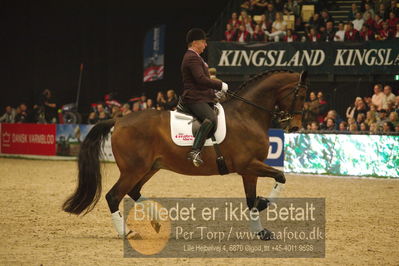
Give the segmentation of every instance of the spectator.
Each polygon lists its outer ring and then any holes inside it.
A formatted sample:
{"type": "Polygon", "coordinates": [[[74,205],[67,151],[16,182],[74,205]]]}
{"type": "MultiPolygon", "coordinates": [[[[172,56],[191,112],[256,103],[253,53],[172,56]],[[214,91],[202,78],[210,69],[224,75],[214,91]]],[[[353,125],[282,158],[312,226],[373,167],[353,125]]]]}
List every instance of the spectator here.
{"type": "Polygon", "coordinates": [[[321,23],[320,27],[322,27],[318,30],[323,31],[325,30],[322,28],[326,28],[328,22],[331,22],[333,26],[334,22],[334,20],[333,19],[328,12],[328,10],[323,10],[321,13],[321,23]]]}
{"type": "Polygon", "coordinates": [[[381,110],[382,108],[383,103],[383,99],[384,95],[382,91],[382,84],[376,84],[374,87],[374,94],[372,95],[371,104],[375,106],[377,111],[381,110]]]}
{"type": "Polygon", "coordinates": [[[230,42],[235,41],[236,33],[236,32],[231,25],[232,24],[226,24],[226,30],[224,34],[225,39],[224,40],[228,42],[230,42]]]}
{"type": "Polygon", "coordinates": [[[334,26],[332,21],[328,21],[326,24],[326,28],[324,32],[322,34],[321,40],[324,41],[328,42],[332,42],[334,40],[335,32],[333,25],[334,26]]]}
{"type": "Polygon", "coordinates": [[[376,122],[374,124],[373,122],[370,126],[370,130],[369,130],[371,134],[377,134],[379,133],[379,129],[376,122]]]}
{"type": "Polygon", "coordinates": [[[372,123],[376,123],[376,113],[375,111],[371,111],[371,110],[367,112],[366,115],[365,123],[370,127],[372,123]]]}
{"type": "Polygon", "coordinates": [[[285,0],[274,0],[274,7],[277,13],[278,12],[283,12],[284,8],[284,4],[285,0]]]}
{"type": "Polygon", "coordinates": [[[382,132],[385,133],[391,133],[395,131],[394,127],[392,123],[388,121],[385,121],[383,124],[382,128],[382,132]]]}
{"type": "Polygon", "coordinates": [[[359,114],[363,114],[366,115],[366,114],[368,110],[368,109],[364,101],[362,100],[360,100],[357,104],[357,105],[354,112],[354,117],[356,120],[359,114]]]}
{"type": "Polygon", "coordinates": [[[361,124],[360,122],[359,130],[362,132],[367,132],[369,130],[367,124],[363,122],[361,124]]]}
{"type": "Polygon", "coordinates": [[[111,118],[114,119],[118,117],[121,117],[122,115],[121,108],[115,105],[114,104],[111,108],[111,118]]]}
{"type": "Polygon", "coordinates": [[[323,93],[320,90],[317,94],[317,97],[319,101],[320,106],[319,109],[319,113],[317,119],[317,120],[319,123],[323,123],[324,121],[324,119],[328,111],[328,104],[324,97],[323,93]]]}
{"type": "Polygon", "coordinates": [[[338,130],[342,132],[348,131],[348,126],[347,122],[343,121],[340,123],[339,122],[339,126],[338,130]]]}
{"type": "Polygon", "coordinates": [[[5,108],[5,112],[0,118],[0,123],[14,123],[15,121],[15,116],[16,114],[14,109],[10,106],[6,106],[5,108]]]}
{"type": "Polygon", "coordinates": [[[100,117],[100,113],[102,118],[103,117],[109,118],[109,115],[105,109],[103,104],[101,103],[100,103],[96,105],[96,114],[99,119],[100,117]]]}
{"type": "Polygon", "coordinates": [[[389,122],[390,122],[396,127],[399,123],[399,118],[398,118],[399,116],[397,112],[393,111],[391,113],[390,111],[389,118],[389,122]]]}
{"type": "Polygon", "coordinates": [[[394,110],[399,114],[399,94],[397,97],[396,95],[396,99],[393,109],[394,110]]]}
{"type": "Polygon", "coordinates": [[[145,94],[142,94],[140,98],[140,101],[138,102],[139,104],[139,110],[146,110],[147,108],[147,98],[145,94]]]}
{"type": "Polygon", "coordinates": [[[339,116],[335,110],[329,110],[324,120],[324,123],[326,123],[329,118],[330,120],[330,118],[334,120],[334,125],[336,130],[337,129],[339,124],[342,120],[339,116]]]}
{"type": "Polygon", "coordinates": [[[284,5],[283,9],[283,13],[286,15],[294,15],[296,2],[292,0],[288,0],[284,5]]]}
{"type": "Polygon", "coordinates": [[[89,124],[96,124],[98,122],[98,118],[96,112],[93,112],[89,113],[89,114],[87,122],[89,124]]]}
{"type": "Polygon", "coordinates": [[[395,33],[393,34],[393,38],[394,38],[398,39],[399,37],[399,23],[396,24],[395,33]]]}
{"type": "Polygon", "coordinates": [[[310,130],[315,131],[319,130],[319,123],[315,121],[312,121],[310,124],[310,130]]]}
{"type": "Polygon", "coordinates": [[[334,119],[332,118],[327,118],[325,124],[325,130],[332,131],[336,130],[336,124],[334,119]]]}
{"type": "Polygon", "coordinates": [[[385,85],[387,86],[384,86],[382,98],[382,108],[388,110],[390,110],[395,105],[396,97],[392,92],[392,87],[389,85],[385,85]]]}
{"type": "Polygon", "coordinates": [[[399,133],[399,124],[395,126],[395,133],[399,133]]]}
{"type": "Polygon", "coordinates": [[[347,120],[349,118],[355,118],[355,111],[357,107],[359,102],[362,101],[361,97],[356,97],[356,98],[353,104],[347,108],[346,112],[346,116],[347,120]]]}
{"type": "Polygon", "coordinates": [[[260,25],[262,30],[265,31],[270,31],[271,29],[272,22],[271,24],[267,19],[266,15],[264,13],[262,16],[261,14],[261,19],[258,24],[260,25]]]}
{"type": "Polygon", "coordinates": [[[263,14],[266,10],[267,4],[268,6],[268,1],[266,0],[253,0],[253,9],[252,14],[255,15],[259,15],[263,14]]]}
{"type": "Polygon", "coordinates": [[[286,31],[286,35],[284,36],[283,41],[288,42],[294,42],[298,40],[298,36],[297,35],[293,33],[292,29],[287,29],[286,31]]]}
{"type": "Polygon", "coordinates": [[[360,126],[361,125],[359,124],[364,123],[366,116],[364,113],[359,113],[356,119],[356,123],[358,126],[359,128],[360,126]]]}
{"type": "Polygon", "coordinates": [[[153,100],[152,99],[148,98],[147,101],[147,109],[157,109],[154,107],[153,100]]]}
{"type": "Polygon", "coordinates": [[[379,112],[379,116],[377,118],[377,125],[380,129],[381,127],[382,129],[383,123],[388,121],[387,115],[387,111],[385,109],[381,109],[379,112]]]}
{"type": "Polygon", "coordinates": [[[15,123],[26,123],[30,122],[28,121],[29,113],[28,115],[27,105],[23,103],[19,105],[19,112],[16,114],[15,119],[15,123]]]}
{"type": "Polygon", "coordinates": [[[375,15],[375,12],[371,5],[368,3],[366,3],[365,6],[365,10],[363,12],[363,18],[365,22],[369,19],[373,19],[375,15]],[[367,15],[368,14],[371,16],[367,17],[367,15]]]}
{"type": "Polygon", "coordinates": [[[374,17],[371,17],[371,14],[369,12],[365,12],[367,13],[364,13],[364,24],[362,25],[368,25],[370,30],[374,31],[374,26],[375,20],[374,22],[374,17]]]}
{"type": "Polygon", "coordinates": [[[248,31],[251,37],[253,34],[254,29],[251,17],[247,17],[243,19],[243,24],[245,27],[246,31],[248,31]]]}
{"type": "Polygon", "coordinates": [[[376,14],[374,18],[373,29],[375,33],[379,33],[380,30],[382,30],[382,25],[384,21],[380,15],[376,14]]]}
{"type": "Polygon", "coordinates": [[[132,112],[130,108],[130,105],[128,103],[124,103],[126,104],[123,104],[121,108],[122,116],[125,116],[131,113],[132,112]]]}
{"type": "Polygon", "coordinates": [[[391,31],[387,22],[383,22],[382,26],[382,30],[379,31],[376,37],[377,40],[383,40],[392,39],[394,34],[393,35],[392,29],[391,31]]]}
{"type": "Polygon", "coordinates": [[[309,97],[310,101],[304,103],[304,113],[303,117],[304,121],[305,124],[314,121],[316,121],[319,110],[320,104],[316,96],[315,92],[311,91],[313,92],[310,92],[309,97]]]}
{"type": "Polygon", "coordinates": [[[348,17],[349,20],[352,21],[356,18],[356,13],[360,12],[360,10],[356,3],[352,3],[351,8],[351,10],[348,17]]]}
{"type": "Polygon", "coordinates": [[[358,131],[357,125],[354,123],[353,123],[349,125],[349,132],[354,133],[358,131]]]}
{"type": "Polygon", "coordinates": [[[140,110],[140,103],[138,102],[134,102],[132,108],[132,112],[139,112],[140,110]]]}
{"type": "Polygon", "coordinates": [[[178,99],[176,95],[174,90],[168,90],[167,93],[167,100],[164,107],[165,110],[175,110],[178,103],[178,99]]]}
{"type": "Polygon", "coordinates": [[[321,37],[320,38],[320,34],[316,31],[318,30],[314,28],[311,28],[309,33],[307,37],[307,40],[310,42],[319,42],[321,37]]]}
{"type": "Polygon", "coordinates": [[[283,20],[283,17],[281,12],[277,12],[276,15],[276,20],[273,22],[272,27],[272,33],[269,33],[267,30],[265,33],[268,38],[277,42],[285,36],[285,32],[287,27],[287,23],[283,20]]]}
{"type": "Polygon", "coordinates": [[[318,13],[314,13],[312,17],[310,18],[308,23],[305,24],[305,27],[306,33],[310,33],[309,32],[311,28],[320,29],[320,28],[322,25],[323,24],[322,19],[318,13]]]}
{"type": "Polygon", "coordinates": [[[166,103],[165,97],[162,91],[159,91],[157,94],[156,103],[157,101],[156,109],[159,110],[163,110],[164,103],[166,103]]]}
{"type": "Polygon", "coordinates": [[[338,25],[338,29],[335,34],[334,37],[334,41],[342,41],[340,42],[344,41],[345,37],[345,31],[346,33],[344,26],[344,25],[341,21],[338,25]]]}
{"type": "Polygon", "coordinates": [[[50,90],[49,89],[45,89],[42,93],[41,102],[41,106],[45,107],[44,108],[44,113],[45,119],[47,123],[57,123],[57,107],[53,96],[50,90]]]}
{"type": "Polygon", "coordinates": [[[395,13],[391,11],[389,14],[389,19],[387,21],[388,25],[390,30],[394,32],[396,29],[396,24],[398,24],[399,23],[399,19],[395,14],[395,13]]]}
{"type": "Polygon", "coordinates": [[[245,19],[249,16],[248,15],[247,11],[244,10],[240,12],[240,18],[239,16],[240,24],[241,25],[242,25],[244,20],[245,19]]]}
{"type": "Polygon", "coordinates": [[[359,12],[357,12],[355,18],[352,22],[353,24],[353,28],[358,31],[360,31],[364,23],[364,21],[361,13],[359,12]]]}
{"type": "Polygon", "coordinates": [[[367,41],[376,39],[373,31],[371,30],[370,29],[368,24],[363,24],[362,28],[360,32],[360,40],[367,41]]]}
{"type": "Polygon", "coordinates": [[[255,41],[260,42],[264,42],[265,40],[265,34],[263,30],[261,28],[259,24],[255,26],[255,29],[252,36],[252,40],[255,41]]]}
{"type": "Polygon", "coordinates": [[[240,7],[242,11],[245,11],[247,13],[251,13],[253,10],[252,1],[250,0],[244,0],[240,7]]]}
{"type": "Polygon", "coordinates": [[[388,18],[389,13],[388,11],[383,3],[382,2],[379,6],[378,10],[375,11],[377,11],[375,15],[379,15],[382,19],[383,20],[389,19],[388,18]]]}
{"type": "Polygon", "coordinates": [[[396,17],[399,17],[399,9],[397,5],[397,1],[395,0],[391,0],[390,5],[391,6],[387,9],[388,15],[391,11],[392,12],[394,13],[396,17]]]}
{"type": "Polygon", "coordinates": [[[346,24],[346,28],[344,40],[347,41],[355,41],[359,40],[359,32],[355,29],[353,27],[353,23],[349,22],[346,24]]]}
{"type": "Polygon", "coordinates": [[[266,17],[268,22],[271,24],[275,21],[276,17],[276,12],[274,8],[274,5],[271,3],[270,2],[267,6],[267,10],[265,12],[266,17]]]}
{"type": "Polygon", "coordinates": [[[361,12],[365,12],[366,10],[366,5],[369,5],[372,9],[374,5],[373,1],[374,3],[374,0],[362,0],[360,6],[360,10],[361,12]]]}
{"type": "Polygon", "coordinates": [[[239,28],[239,30],[237,34],[237,41],[241,43],[244,43],[249,41],[250,39],[250,35],[248,31],[246,29],[244,25],[240,25],[239,28]]]}
{"type": "Polygon", "coordinates": [[[234,30],[238,29],[240,24],[241,24],[240,20],[239,20],[236,12],[233,12],[231,16],[231,18],[228,22],[228,24],[230,24],[234,30]]]}

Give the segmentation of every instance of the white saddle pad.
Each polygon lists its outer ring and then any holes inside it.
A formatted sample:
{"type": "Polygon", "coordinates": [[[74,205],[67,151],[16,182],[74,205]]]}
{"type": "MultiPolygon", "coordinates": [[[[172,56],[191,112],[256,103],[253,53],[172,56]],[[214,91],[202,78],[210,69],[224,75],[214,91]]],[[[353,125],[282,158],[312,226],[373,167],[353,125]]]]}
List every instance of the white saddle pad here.
{"type": "MultiPolygon", "coordinates": [[[[194,137],[192,134],[192,124],[193,116],[186,115],[176,111],[170,111],[170,117],[171,137],[173,141],[176,145],[183,146],[193,146],[194,137]]],[[[224,110],[221,104],[217,103],[215,106],[218,108],[219,112],[218,117],[217,116],[218,122],[217,129],[215,133],[216,143],[220,144],[224,139],[226,135],[226,126],[225,115],[224,110]]],[[[213,145],[212,141],[210,138],[205,141],[205,146],[209,146],[213,145]]]]}

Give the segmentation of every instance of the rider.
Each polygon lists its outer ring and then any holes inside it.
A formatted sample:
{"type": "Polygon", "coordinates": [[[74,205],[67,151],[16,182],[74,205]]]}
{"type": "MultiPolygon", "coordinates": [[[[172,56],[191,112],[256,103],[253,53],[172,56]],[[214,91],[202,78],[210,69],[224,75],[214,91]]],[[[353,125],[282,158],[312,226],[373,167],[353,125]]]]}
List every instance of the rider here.
{"type": "Polygon", "coordinates": [[[215,90],[220,90],[224,92],[228,91],[228,85],[222,81],[210,79],[207,63],[202,58],[200,55],[207,46],[205,33],[202,29],[194,28],[189,30],[186,36],[186,41],[188,45],[188,49],[185,54],[181,65],[181,69],[183,81],[183,91],[181,99],[185,107],[189,109],[198,119],[201,123],[201,126],[196,134],[192,149],[188,154],[188,159],[191,160],[196,167],[200,166],[203,162],[200,156],[200,153],[203,146],[209,133],[214,127],[216,124],[217,118],[213,110],[213,105],[215,101],[215,90]]]}

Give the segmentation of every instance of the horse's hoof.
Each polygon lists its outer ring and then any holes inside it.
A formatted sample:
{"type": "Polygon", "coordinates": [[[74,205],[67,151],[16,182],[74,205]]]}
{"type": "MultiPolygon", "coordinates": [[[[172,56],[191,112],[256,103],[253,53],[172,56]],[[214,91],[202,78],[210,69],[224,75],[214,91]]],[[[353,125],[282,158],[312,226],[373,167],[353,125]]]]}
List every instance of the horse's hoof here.
{"type": "Polygon", "coordinates": [[[155,221],[151,221],[151,225],[156,232],[159,233],[161,227],[160,223],[159,223],[155,221]]]}
{"type": "Polygon", "coordinates": [[[125,236],[126,239],[138,240],[142,240],[142,238],[140,234],[139,233],[132,230],[130,230],[125,236]]]}
{"type": "Polygon", "coordinates": [[[269,241],[267,240],[272,240],[274,239],[273,234],[272,232],[266,229],[264,229],[256,234],[258,235],[258,236],[260,240],[269,241]]]}

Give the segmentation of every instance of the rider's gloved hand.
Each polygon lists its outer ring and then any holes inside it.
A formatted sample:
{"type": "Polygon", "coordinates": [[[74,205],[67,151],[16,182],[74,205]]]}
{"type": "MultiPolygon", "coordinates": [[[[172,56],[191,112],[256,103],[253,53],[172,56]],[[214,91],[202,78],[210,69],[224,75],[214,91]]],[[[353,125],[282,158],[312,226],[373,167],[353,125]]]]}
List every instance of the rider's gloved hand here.
{"type": "Polygon", "coordinates": [[[225,93],[228,91],[228,85],[224,82],[222,82],[222,86],[221,91],[225,93]]]}

